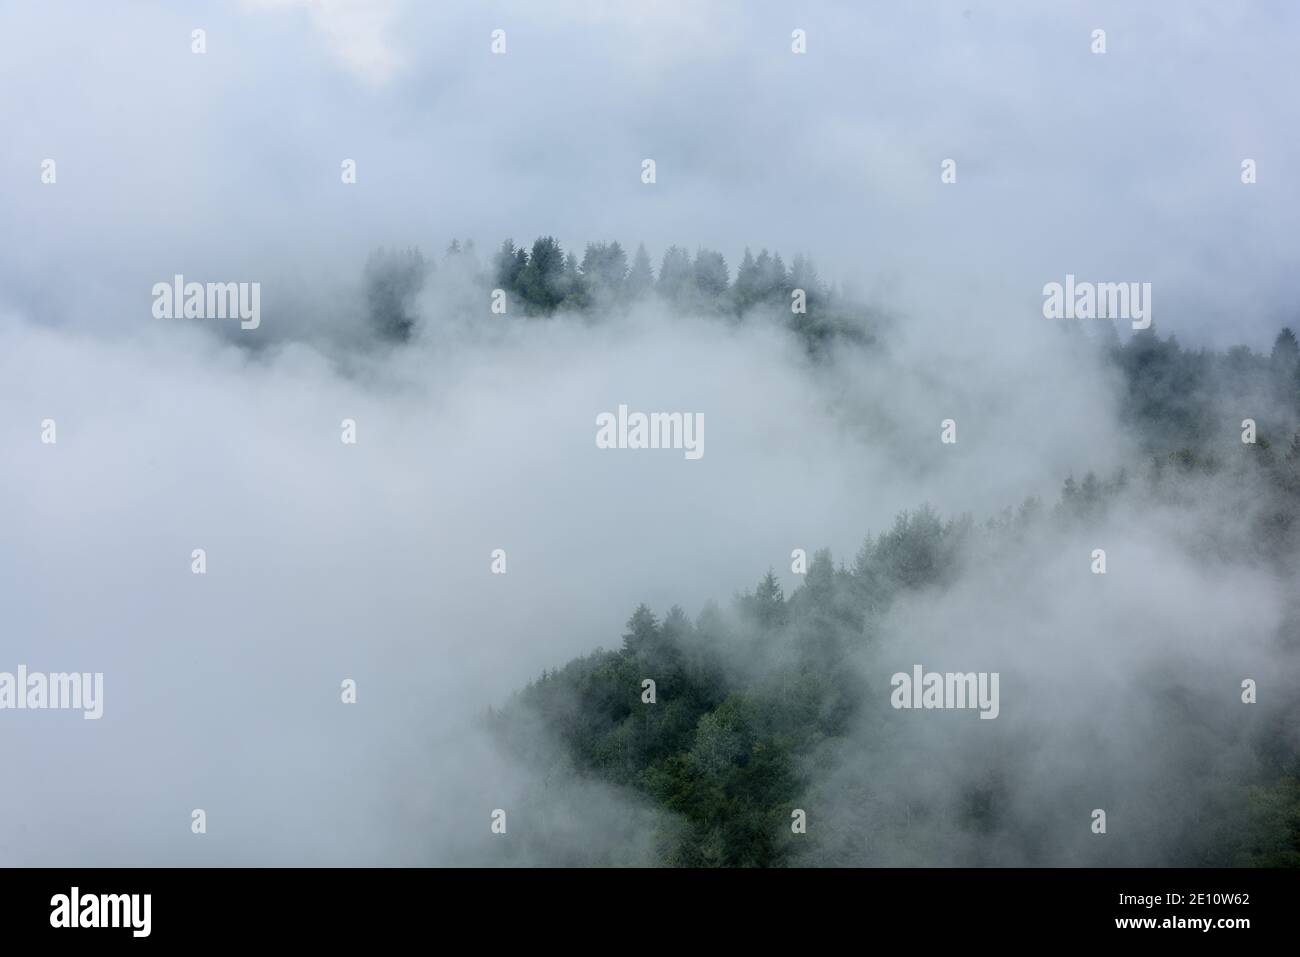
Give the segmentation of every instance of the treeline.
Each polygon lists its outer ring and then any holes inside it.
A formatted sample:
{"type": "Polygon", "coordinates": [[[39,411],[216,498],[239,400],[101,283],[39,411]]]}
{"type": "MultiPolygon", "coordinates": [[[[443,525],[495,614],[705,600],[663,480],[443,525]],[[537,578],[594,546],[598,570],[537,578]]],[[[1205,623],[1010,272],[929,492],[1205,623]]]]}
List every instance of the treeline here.
{"type": "Polygon", "coordinates": [[[1262,449],[1281,441],[1284,452],[1300,418],[1300,344],[1291,328],[1282,328],[1268,354],[1258,354],[1242,344],[1223,351],[1182,348],[1174,335],[1162,339],[1153,327],[1134,334],[1122,346],[1116,338],[1108,347],[1109,356],[1122,375],[1124,390],[1121,406],[1126,423],[1136,431],[1148,449],[1190,449],[1220,445],[1224,436],[1239,442],[1242,419],[1255,419],[1262,449]]]}
{"type": "Polygon", "coordinates": [[[702,247],[693,254],[681,246],[669,246],[656,271],[643,243],[631,258],[618,241],[587,244],[580,260],[574,252],[565,252],[553,236],[536,239],[529,250],[506,239],[493,257],[491,276],[495,286],[514,296],[530,314],[550,314],[559,309],[583,310],[621,305],[655,295],[682,310],[739,315],[759,305],[791,310],[795,289],[802,290],[808,306],[823,307],[833,298],[832,290],[822,282],[812,262],[797,254],[788,268],[779,254],[763,249],[756,256],[747,248],[733,283],[724,255],[702,247]]]}
{"type": "MultiPolygon", "coordinates": [[[[780,318],[813,354],[820,352],[837,339],[868,342],[876,317],[870,309],[822,281],[812,260],[797,254],[788,266],[779,253],[746,251],[733,279],[723,254],[700,247],[693,255],[681,246],[666,249],[656,270],[643,243],[631,257],[618,241],[588,243],[580,257],[550,236],[537,238],[528,248],[506,239],[484,266],[472,241],[452,240],[442,263],[481,288],[484,313],[489,314],[493,290],[503,293],[498,315],[524,317],[549,317],[561,311],[606,318],[642,302],[655,299],[680,314],[740,319],[758,310],[780,318]]],[[[416,298],[439,267],[417,249],[377,250],[368,260],[363,278],[370,324],[382,338],[399,342],[410,338],[417,322],[416,298]]]]}

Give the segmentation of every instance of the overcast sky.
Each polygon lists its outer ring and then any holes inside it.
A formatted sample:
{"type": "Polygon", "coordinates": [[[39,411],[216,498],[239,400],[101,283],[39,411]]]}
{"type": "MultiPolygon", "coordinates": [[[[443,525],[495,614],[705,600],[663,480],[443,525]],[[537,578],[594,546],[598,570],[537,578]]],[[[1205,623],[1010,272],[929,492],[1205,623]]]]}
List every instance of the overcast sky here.
{"type": "Polygon", "coordinates": [[[1288,2],[1176,4],[995,2],[822,3],[656,2],[445,3],[252,0],[244,3],[0,4],[1,205],[13,240],[0,268],[0,303],[46,321],[127,320],[140,312],[139,288],[174,272],[262,279],[272,301],[286,302],[322,281],[350,278],[374,245],[402,243],[439,251],[452,236],[473,236],[482,247],[553,233],[571,248],[596,239],[645,240],[656,262],[667,243],[720,248],[734,269],[745,244],[813,255],[826,277],[937,309],[982,304],[1037,315],[1043,284],[1073,274],[1102,281],[1152,281],[1156,325],[1206,343],[1266,345],[1300,300],[1292,246],[1300,153],[1294,42],[1300,10],[1288,2]],[[58,187],[41,186],[40,162],[57,160],[58,187]],[[647,187],[639,177],[642,159],[656,159],[659,182],[647,187]],[[342,159],[358,161],[358,184],[340,184],[342,159]],[[956,159],[958,183],[941,185],[939,163],[956,159]],[[1240,183],[1242,159],[1257,160],[1258,184],[1240,183]],[[191,54],[190,32],[207,30],[207,54],[191,54]],[[807,31],[807,55],[791,53],[791,30],[807,31]],[[492,30],[506,31],[507,54],[490,53],[492,30]],[[1092,30],[1106,30],[1107,53],[1090,53],[1092,30]]]}

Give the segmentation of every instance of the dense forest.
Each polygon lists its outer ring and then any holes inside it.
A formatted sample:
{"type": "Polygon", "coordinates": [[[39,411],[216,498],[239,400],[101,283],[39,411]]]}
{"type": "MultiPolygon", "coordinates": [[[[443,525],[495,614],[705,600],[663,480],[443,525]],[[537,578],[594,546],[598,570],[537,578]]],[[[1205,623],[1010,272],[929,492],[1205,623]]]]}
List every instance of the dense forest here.
{"type": "MultiPolygon", "coordinates": [[[[1144,456],[1112,474],[1065,475],[1054,503],[1031,497],[994,516],[943,516],[923,502],[863,543],[848,562],[817,550],[789,596],[771,567],[751,590],[689,616],[682,608],[635,608],[615,650],[601,649],[542,674],[485,721],[513,757],[549,781],[559,775],[598,780],[644,804],[654,822],[653,862],[670,866],[771,866],[885,862],[987,864],[1001,859],[982,843],[1017,841],[1002,802],[1013,787],[1010,754],[990,751],[987,770],[954,779],[957,799],[942,805],[900,801],[886,829],[931,832],[934,841],[974,840],[959,857],[926,842],[876,858],[843,849],[853,824],[818,830],[819,807],[834,804],[834,768],[845,763],[844,750],[892,736],[873,655],[894,604],[920,596],[936,604],[981,558],[993,554],[1030,579],[1051,537],[1100,527],[1112,510],[1184,509],[1191,525],[1199,508],[1241,514],[1240,528],[1196,527],[1196,553],[1293,583],[1300,560],[1300,346],[1290,328],[1280,331],[1270,352],[1190,350],[1151,327],[1121,340],[1110,322],[1102,333],[1078,336],[1078,349],[1092,350],[1118,383],[1123,420],[1144,456]],[[792,809],[808,809],[807,835],[791,830],[792,809]],[[645,678],[655,681],[655,701],[643,699],[645,678]],[[1254,434],[1242,440],[1247,415],[1254,434]]],[[[452,242],[439,267],[416,251],[375,253],[366,268],[367,299],[373,328],[397,344],[412,337],[416,324],[415,297],[437,268],[456,270],[488,299],[493,289],[505,292],[507,318],[537,319],[564,311],[596,320],[656,299],[677,314],[736,321],[763,314],[779,318],[815,363],[855,348],[875,348],[881,315],[823,282],[809,259],[747,250],[733,280],[719,252],[670,247],[655,270],[643,245],[630,258],[618,242],[589,244],[580,258],[545,236],[526,249],[506,240],[484,268],[471,243],[452,242]],[[804,291],[807,311],[791,310],[795,289],[804,291]]],[[[1237,735],[1171,717],[1172,749],[1191,756],[1162,782],[1172,793],[1195,794],[1175,844],[1144,864],[1300,866],[1300,694],[1293,687],[1261,707],[1265,716],[1237,735]],[[1250,773],[1216,767],[1215,754],[1247,753],[1250,773]]],[[[1300,654],[1300,604],[1295,599],[1273,642],[1282,656],[1300,654]]],[[[1182,709],[1215,707],[1172,679],[1159,690],[1182,709]]],[[[1055,864],[1050,851],[1026,837],[1010,861],[1055,864]]],[[[633,859],[618,847],[601,849],[587,863],[616,863],[633,859]]]]}
{"type": "MultiPolygon", "coordinates": [[[[817,840],[801,844],[790,832],[790,809],[812,805],[809,786],[833,739],[845,735],[853,720],[881,723],[881,701],[854,662],[869,650],[884,613],[901,594],[929,592],[939,601],[946,585],[958,577],[973,543],[987,550],[1025,550],[1026,574],[1032,552],[1024,546],[1041,523],[1088,526],[1120,495],[1134,494],[1154,500],[1173,498],[1227,473],[1239,482],[1266,483],[1277,495],[1252,532],[1260,567],[1293,567],[1300,539],[1300,440],[1298,436],[1283,453],[1260,443],[1234,464],[1188,449],[1152,457],[1143,475],[1067,478],[1058,501],[1050,508],[1033,499],[978,525],[967,516],[944,520],[927,506],[898,516],[892,528],[865,541],[850,565],[837,565],[829,551],[817,551],[800,586],[788,597],[770,569],[751,591],[736,597],[730,614],[710,605],[694,621],[676,606],[660,617],[642,604],[631,614],[619,650],[600,650],[543,674],[488,720],[522,761],[534,754],[538,725],[564,742],[574,770],[633,789],[673,816],[664,822],[661,864],[682,866],[765,866],[838,862],[817,840]],[[643,704],[641,681],[648,675],[657,680],[657,704],[643,704]]],[[[1258,780],[1230,782],[1221,810],[1228,822],[1189,839],[1179,865],[1300,866],[1300,752],[1280,734],[1300,716],[1294,696],[1250,743],[1262,762],[1258,780]]],[[[995,815],[980,787],[970,787],[968,815],[954,825],[978,833],[995,815]]],[[[1292,619],[1278,641],[1300,651],[1300,618],[1292,619]]]]}

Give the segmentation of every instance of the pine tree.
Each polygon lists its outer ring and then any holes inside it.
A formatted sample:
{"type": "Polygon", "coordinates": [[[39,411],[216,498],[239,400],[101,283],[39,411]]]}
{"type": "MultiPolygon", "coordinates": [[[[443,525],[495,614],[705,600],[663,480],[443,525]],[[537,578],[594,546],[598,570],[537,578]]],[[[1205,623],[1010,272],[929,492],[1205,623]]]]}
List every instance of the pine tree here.
{"type": "Polygon", "coordinates": [[[562,286],[562,303],[565,308],[580,311],[588,307],[590,301],[589,296],[589,289],[584,277],[581,272],[579,263],[575,254],[571,251],[566,255],[562,286]]]}
{"type": "Polygon", "coordinates": [[[792,262],[787,281],[790,290],[799,289],[804,290],[806,307],[810,315],[824,304],[825,293],[813,261],[797,253],[792,262]]]}
{"type": "Polygon", "coordinates": [[[783,590],[771,569],[759,583],[750,599],[750,606],[754,617],[760,626],[766,629],[776,628],[785,621],[785,602],[783,590]]]}
{"type": "Polygon", "coordinates": [[[1289,374],[1300,360],[1300,344],[1291,328],[1287,327],[1281,330],[1275,340],[1270,357],[1273,365],[1289,374]]]}
{"type": "Polygon", "coordinates": [[[754,262],[755,272],[753,298],[757,303],[786,305],[788,301],[789,279],[785,266],[779,254],[773,254],[763,248],[754,262]]]}
{"type": "Polygon", "coordinates": [[[811,260],[801,254],[796,254],[792,261],[789,276],[789,281],[794,288],[802,288],[808,293],[810,300],[815,293],[820,293],[820,281],[815,266],[811,260]]]}
{"type": "Polygon", "coordinates": [[[1294,332],[1288,327],[1282,329],[1275,341],[1270,358],[1275,392],[1280,402],[1300,412],[1300,345],[1294,332]]]}
{"type": "Polygon", "coordinates": [[[529,264],[528,251],[521,247],[515,251],[513,263],[511,267],[512,283],[509,289],[516,294],[520,293],[524,276],[529,264]]]}
{"type": "Polygon", "coordinates": [[[619,242],[615,240],[607,247],[602,266],[602,276],[607,286],[617,295],[621,295],[628,271],[628,259],[625,251],[619,242]]]}
{"type": "Polygon", "coordinates": [[[554,236],[539,237],[534,243],[526,265],[519,277],[519,294],[535,312],[552,313],[563,299],[564,289],[565,253],[554,236]]]}
{"type": "Polygon", "coordinates": [[[729,286],[729,277],[728,268],[724,258],[719,252],[703,249],[699,249],[693,265],[694,283],[704,306],[716,306],[722,303],[727,294],[729,286]]]}
{"type": "Polygon", "coordinates": [[[493,258],[492,278],[497,287],[509,293],[517,293],[519,276],[526,263],[527,256],[524,250],[516,248],[512,239],[506,239],[502,243],[498,251],[493,258]]]}
{"type": "Polygon", "coordinates": [[[591,243],[587,245],[581,265],[581,273],[594,303],[604,306],[621,298],[628,269],[626,255],[619,242],[609,243],[591,243]]]}
{"type": "Polygon", "coordinates": [[[735,303],[737,311],[742,313],[756,303],[759,297],[760,273],[750,249],[746,246],[737,274],[733,290],[735,303]]]}
{"type": "Polygon", "coordinates": [[[692,624],[680,606],[674,605],[665,617],[660,627],[661,634],[665,641],[674,644],[678,644],[688,636],[692,630],[692,624]]]}
{"type": "Polygon", "coordinates": [[[779,253],[774,253],[761,274],[761,296],[766,301],[779,302],[784,303],[788,296],[788,276],[787,271],[779,253]]]}
{"type": "Polygon", "coordinates": [[[653,286],[654,278],[650,259],[642,242],[638,247],[625,283],[625,292],[628,299],[634,301],[644,298],[653,286]]]}
{"type": "Polygon", "coordinates": [[[831,550],[823,548],[815,552],[806,573],[803,586],[807,598],[816,604],[825,604],[830,602],[834,589],[834,568],[831,550]]]}
{"type": "Polygon", "coordinates": [[[685,302],[692,292],[694,287],[692,266],[690,257],[686,250],[675,245],[669,247],[664,254],[657,282],[658,293],[664,298],[679,304],[685,302]]]}
{"type": "Polygon", "coordinates": [[[625,651],[634,654],[646,653],[652,650],[659,641],[659,627],[656,617],[643,602],[635,610],[627,623],[627,631],[623,636],[623,646],[625,651]]]}
{"type": "Polygon", "coordinates": [[[1089,470],[1079,488],[1079,501],[1082,513],[1089,515],[1095,513],[1101,503],[1101,484],[1095,474],[1089,470]]]}

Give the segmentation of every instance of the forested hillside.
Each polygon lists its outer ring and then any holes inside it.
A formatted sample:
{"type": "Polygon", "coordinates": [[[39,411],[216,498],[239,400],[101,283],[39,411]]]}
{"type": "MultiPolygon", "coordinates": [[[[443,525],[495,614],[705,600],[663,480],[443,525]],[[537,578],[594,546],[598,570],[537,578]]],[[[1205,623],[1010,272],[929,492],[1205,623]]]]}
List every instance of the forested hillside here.
{"type": "MultiPolygon", "coordinates": [[[[1026,838],[1002,805],[1017,789],[1015,743],[991,746],[978,771],[952,771],[958,796],[948,801],[879,800],[892,817],[869,839],[853,833],[851,822],[819,827],[819,807],[840,800],[842,767],[873,755],[862,794],[872,801],[896,770],[891,718],[877,661],[877,642],[897,602],[943,603],[953,586],[992,558],[1031,583],[1059,541],[1090,537],[1118,512],[1171,515],[1186,525],[1187,549],[1194,562],[1236,568],[1294,584],[1300,545],[1300,362],[1294,334],[1284,329],[1270,354],[1190,352],[1148,330],[1104,347],[1128,394],[1129,425],[1146,451],[1145,459],[1109,475],[1065,476],[1057,502],[1029,499],[997,516],[943,516],[922,502],[880,534],[868,534],[855,557],[817,551],[791,595],[769,569],[752,590],[690,616],[681,607],[634,609],[616,650],[599,650],[544,673],[487,720],[520,761],[538,760],[540,739],[560,742],[565,772],[609,782],[650,805],[660,820],[656,860],[665,865],[718,866],[848,863],[949,863],[946,849],[964,841],[963,863],[993,863],[1018,842],[1012,861],[1060,864],[1040,837],[1026,838]],[[1260,410],[1256,441],[1241,442],[1243,410],[1260,410]],[[807,835],[791,830],[792,809],[808,809],[807,835]],[[656,682],[653,704],[642,696],[646,678],[656,682]],[[1216,525],[1212,512],[1241,517],[1216,525]]],[[[1166,737],[1151,739],[1150,748],[1196,756],[1160,782],[1171,794],[1194,793],[1193,805],[1175,812],[1201,825],[1175,821],[1160,863],[1190,865],[1300,865],[1300,695],[1295,687],[1273,687],[1260,719],[1246,726],[1177,717],[1198,703],[1217,715],[1219,706],[1170,675],[1158,675],[1149,690],[1168,704],[1166,737]]],[[[1280,654],[1300,652],[1300,602],[1290,601],[1290,616],[1271,638],[1280,654]]],[[[1026,620],[1020,642],[1048,641],[1026,620]]],[[[737,294],[718,282],[717,298],[737,294]]]]}

